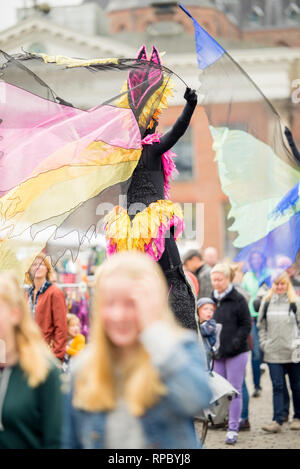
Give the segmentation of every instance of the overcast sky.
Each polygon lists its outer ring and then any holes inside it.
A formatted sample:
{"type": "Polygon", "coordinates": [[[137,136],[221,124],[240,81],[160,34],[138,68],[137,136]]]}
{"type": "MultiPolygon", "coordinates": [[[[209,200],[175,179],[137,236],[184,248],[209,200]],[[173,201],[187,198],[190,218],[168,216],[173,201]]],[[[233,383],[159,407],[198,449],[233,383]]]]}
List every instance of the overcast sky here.
{"type": "MultiPolygon", "coordinates": [[[[29,7],[33,5],[33,0],[0,0],[0,30],[3,30],[12,26],[16,23],[16,9],[19,7],[29,7]]],[[[47,3],[51,6],[76,5],[82,3],[82,0],[44,0],[37,3],[47,3]]]]}

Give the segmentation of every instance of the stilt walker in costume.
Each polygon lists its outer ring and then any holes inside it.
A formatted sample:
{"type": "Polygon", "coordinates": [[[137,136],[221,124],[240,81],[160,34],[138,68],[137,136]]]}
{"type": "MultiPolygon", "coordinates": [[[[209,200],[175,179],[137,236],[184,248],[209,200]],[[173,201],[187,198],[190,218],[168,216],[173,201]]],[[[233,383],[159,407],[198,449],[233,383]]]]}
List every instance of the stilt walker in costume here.
{"type": "MultiPolygon", "coordinates": [[[[182,114],[172,129],[164,137],[155,132],[158,118],[162,110],[167,107],[167,97],[171,95],[171,77],[174,73],[161,64],[158,52],[153,46],[150,61],[143,46],[137,58],[77,59],[61,56],[25,53],[11,56],[0,50],[0,123],[2,136],[0,154],[0,270],[17,269],[21,278],[47,242],[62,239],[75,258],[85,240],[91,240],[107,213],[107,203],[111,207],[106,219],[107,251],[109,255],[122,250],[133,249],[146,252],[163,267],[170,289],[170,303],[176,317],[182,325],[196,330],[195,313],[196,309],[195,298],[183,271],[175,240],[183,230],[183,218],[181,208],[169,200],[169,184],[171,176],[176,169],[170,149],[186,131],[197,102],[196,93],[187,88],[184,96],[187,102],[182,114]],[[70,85],[83,86],[89,91],[88,97],[73,91],[70,85]],[[73,234],[77,235],[75,243],[68,240],[73,234]],[[24,239],[28,240],[30,249],[25,248],[24,239]],[[59,95],[54,91],[61,84],[59,95]]],[[[51,261],[54,266],[66,249],[57,247],[51,253],[51,261]]]]}
{"type": "MultiPolygon", "coordinates": [[[[176,239],[183,230],[183,216],[180,208],[169,199],[169,182],[176,167],[173,159],[176,155],[170,150],[185,132],[189,125],[193,113],[197,104],[197,96],[195,91],[187,88],[184,95],[186,103],[182,113],[172,128],[164,135],[157,133],[156,128],[158,124],[157,117],[161,109],[156,112],[147,129],[142,140],[143,150],[138,163],[133,173],[127,196],[127,208],[116,206],[108,216],[106,225],[107,237],[107,254],[110,255],[118,251],[134,249],[145,252],[160,264],[169,285],[169,295],[170,305],[177,319],[184,327],[196,329],[195,314],[195,297],[183,271],[180,257],[176,243],[176,239]]],[[[129,102],[138,120],[139,118],[139,108],[143,108],[145,100],[149,99],[150,88],[144,90],[139,88],[138,91],[133,90],[129,95],[129,102]]],[[[127,86],[132,90],[138,83],[141,78],[139,72],[129,71],[127,86]]],[[[153,46],[150,60],[160,65],[160,59],[157,49],[153,46]]],[[[162,73],[157,73],[157,78],[154,85],[158,90],[164,79],[162,73]]],[[[138,55],[137,60],[147,60],[146,50],[144,45],[138,55]]]]}

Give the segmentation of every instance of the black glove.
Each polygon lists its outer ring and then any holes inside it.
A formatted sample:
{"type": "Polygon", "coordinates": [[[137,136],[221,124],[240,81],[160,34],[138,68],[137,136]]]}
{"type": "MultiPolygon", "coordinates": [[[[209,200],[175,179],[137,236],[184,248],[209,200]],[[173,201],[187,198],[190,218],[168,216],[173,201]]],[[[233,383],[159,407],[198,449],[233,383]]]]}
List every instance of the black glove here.
{"type": "Polygon", "coordinates": [[[293,141],[293,137],[291,132],[289,128],[287,127],[286,126],[284,132],[289,144],[290,145],[294,143],[293,141]]]}
{"type": "Polygon", "coordinates": [[[195,90],[190,90],[192,89],[187,87],[184,95],[184,99],[190,104],[192,105],[196,105],[197,103],[197,95],[195,90]]]}
{"type": "Polygon", "coordinates": [[[294,156],[298,162],[299,164],[300,160],[300,154],[294,142],[292,133],[288,127],[285,127],[285,128],[284,132],[290,147],[294,156]]]}

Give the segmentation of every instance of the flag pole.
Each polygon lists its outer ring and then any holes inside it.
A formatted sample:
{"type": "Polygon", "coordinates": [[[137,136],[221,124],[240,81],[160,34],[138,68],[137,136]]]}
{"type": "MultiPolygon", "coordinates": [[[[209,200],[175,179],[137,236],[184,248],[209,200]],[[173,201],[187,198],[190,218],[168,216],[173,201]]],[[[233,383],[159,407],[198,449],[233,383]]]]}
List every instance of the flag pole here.
{"type": "Polygon", "coordinates": [[[192,19],[194,18],[192,17],[188,10],[186,10],[184,6],[180,3],[179,6],[182,10],[183,11],[192,19]]]}

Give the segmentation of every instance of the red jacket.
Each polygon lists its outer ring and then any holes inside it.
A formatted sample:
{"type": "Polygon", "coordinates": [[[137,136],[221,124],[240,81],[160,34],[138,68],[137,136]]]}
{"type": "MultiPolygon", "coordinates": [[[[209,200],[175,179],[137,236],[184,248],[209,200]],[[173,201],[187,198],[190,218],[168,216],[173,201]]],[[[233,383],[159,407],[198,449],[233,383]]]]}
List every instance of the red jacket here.
{"type": "Polygon", "coordinates": [[[41,329],[44,339],[50,346],[54,354],[58,359],[63,360],[65,353],[67,338],[67,311],[64,293],[53,283],[45,292],[39,295],[35,311],[35,320],[41,329]]]}

